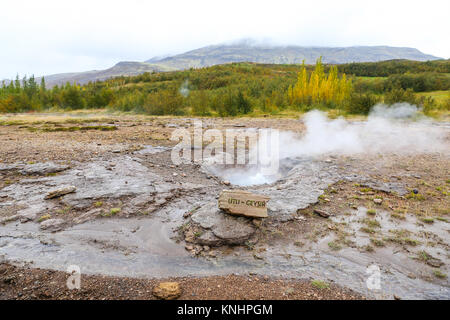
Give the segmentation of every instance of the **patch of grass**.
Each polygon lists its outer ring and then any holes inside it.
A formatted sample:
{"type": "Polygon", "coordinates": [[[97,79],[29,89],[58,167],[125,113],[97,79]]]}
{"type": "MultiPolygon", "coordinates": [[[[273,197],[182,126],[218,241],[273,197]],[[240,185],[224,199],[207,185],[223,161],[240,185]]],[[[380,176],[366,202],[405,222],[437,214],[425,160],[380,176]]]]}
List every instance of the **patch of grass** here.
{"type": "Polygon", "coordinates": [[[108,131],[112,131],[117,130],[117,126],[107,126],[98,125],[94,126],[81,126],[59,127],[46,127],[38,128],[36,127],[32,128],[28,128],[28,130],[33,131],[40,130],[44,132],[65,132],[86,131],[91,130],[108,131]]]}
{"type": "Polygon", "coordinates": [[[392,229],[394,230],[389,230],[389,232],[394,234],[399,237],[406,237],[410,235],[412,233],[408,230],[404,229],[392,229]]]}
{"type": "Polygon", "coordinates": [[[99,207],[103,206],[103,202],[102,201],[98,201],[94,203],[94,206],[98,208],[99,207]]]}
{"type": "Polygon", "coordinates": [[[49,172],[51,173],[47,173],[46,176],[49,177],[55,176],[58,174],[55,172],[49,172]]]}
{"type": "Polygon", "coordinates": [[[332,241],[333,242],[329,242],[328,245],[332,250],[337,251],[343,248],[342,247],[342,246],[336,242],[332,241]]]}
{"type": "Polygon", "coordinates": [[[367,227],[363,227],[359,229],[361,231],[365,233],[371,234],[375,234],[376,232],[377,231],[372,228],[367,227]]]}
{"type": "Polygon", "coordinates": [[[381,226],[381,225],[378,220],[372,219],[364,219],[363,222],[364,223],[369,227],[372,228],[380,228],[381,226]]]}
{"type": "Polygon", "coordinates": [[[70,212],[71,208],[70,206],[67,206],[61,209],[56,210],[56,213],[59,214],[66,214],[70,212]]]}
{"type": "Polygon", "coordinates": [[[9,120],[11,121],[2,120],[1,122],[0,120],[0,125],[2,126],[6,126],[21,125],[26,124],[26,122],[18,120],[9,120]]]}
{"type": "Polygon", "coordinates": [[[121,213],[121,208],[111,208],[109,212],[102,214],[103,217],[108,217],[113,216],[119,213],[120,211],[121,213]]]}
{"type": "Polygon", "coordinates": [[[51,215],[49,214],[48,214],[41,216],[38,220],[38,222],[41,222],[47,220],[51,218],[51,215]]]}
{"type": "Polygon", "coordinates": [[[388,237],[383,240],[387,241],[392,242],[402,245],[405,245],[416,246],[420,244],[420,241],[406,237],[388,237]]]}
{"type": "Polygon", "coordinates": [[[198,231],[194,233],[194,237],[198,238],[199,237],[203,234],[202,232],[198,231]]]}
{"type": "Polygon", "coordinates": [[[423,194],[417,193],[417,194],[412,191],[407,195],[406,194],[406,198],[411,200],[422,201],[426,200],[425,196],[421,195],[423,194]]]}
{"type": "Polygon", "coordinates": [[[384,241],[374,238],[371,238],[370,240],[375,246],[380,247],[384,247],[385,245],[384,241]]]}
{"type": "Polygon", "coordinates": [[[427,186],[430,187],[431,185],[426,182],[422,180],[421,181],[420,179],[419,184],[423,186],[427,186]]]}
{"type": "Polygon", "coordinates": [[[430,224],[434,223],[434,218],[422,218],[421,221],[425,223],[430,224]]]}
{"type": "Polygon", "coordinates": [[[178,231],[181,232],[185,232],[183,231],[187,230],[190,225],[190,222],[186,222],[188,223],[185,223],[178,227],[178,231]]]}
{"type": "Polygon", "coordinates": [[[408,238],[404,238],[403,240],[407,245],[416,246],[420,244],[420,241],[414,239],[408,238]]]}
{"type": "Polygon", "coordinates": [[[432,258],[429,254],[424,251],[421,251],[417,253],[417,259],[425,262],[432,258]]]}
{"type": "Polygon", "coordinates": [[[327,289],[331,286],[326,282],[321,280],[312,280],[311,283],[311,285],[317,288],[322,290],[323,289],[327,289]]]}
{"type": "Polygon", "coordinates": [[[114,215],[120,212],[121,212],[121,208],[111,208],[109,213],[111,214],[109,215],[114,215]]]}
{"type": "Polygon", "coordinates": [[[448,224],[448,220],[446,218],[440,217],[435,218],[440,221],[447,222],[448,224]]]}
{"type": "Polygon", "coordinates": [[[433,275],[434,273],[435,277],[442,279],[446,279],[447,277],[447,275],[442,272],[438,269],[434,269],[436,270],[433,270],[433,275]]]}
{"type": "Polygon", "coordinates": [[[433,210],[437,215],[449,215],[450,213],[450,208],[444,207],[434,207],[433,210]]]}
{"type": "Polygon", "coordinates": [[[366,213],[369,215],[374,216],[376,215],[376,210],[374,209],[368,209],[366,213]]]}
{"type": "Polygon", "coordinates": [[[391,216],[392,218],[402,220],[406,219],[405,215],[396,213],[392,213],[391,216]]]}

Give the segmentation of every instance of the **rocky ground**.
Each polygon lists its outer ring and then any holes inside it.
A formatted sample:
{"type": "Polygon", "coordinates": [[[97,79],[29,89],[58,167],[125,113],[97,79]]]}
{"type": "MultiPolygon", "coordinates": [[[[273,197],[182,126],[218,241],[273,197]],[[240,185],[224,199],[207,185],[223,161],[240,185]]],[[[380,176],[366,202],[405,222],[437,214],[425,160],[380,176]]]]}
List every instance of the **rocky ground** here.
{"type": "MultiPolygon", "coordinates": [[[[234,185],[205,166],[193,163],[172,165],[169,149],[176,143],[169,140],[172,131],[178,128],[192,129],[194,119],[137,117],[74,117],[42,116],[6,118],[0,124],[0,241],[0,256],[5,261],[0,272],[2,298],[152,298],[150,289],[158,280],[176,277],[185,289],[181,298],[289,298],[293,299],[336,298],[357,298],[361,296],[333,285],[325,291],[317,288],[333,283],[350,288],[371,298],[448,298],[449,230],[449,157],[446,153],[354,155],[325,154],[309,158],[288,159],[281,163],[284,173],[275,183],[245,187],[234,185]],[[217,197],[222,189],[242,189],[269,196],[269,219],[254,219],[229,216],[217,209],[217,197]],[[69,264],[79,264],[86,275],[85,286],[80,292],[63,291],[65,273],[48,269],[65,270],[69,264]],[[375,264],[381,268],[383,285],[379,291],[371,291],[366,288],[366,267],[375,264]],[[121,288],[113,296],[104,285],[121,288]],[[22,266],[24,262],[30,263],[28,267],[16,267],[11,264],[22,266]],[[300,281],[283,278],[311,279],[300,281]],[[240,283],[250,284],[243,288],[240,283]]],[[[303,122],[293,119],[203,119],[204,127],[224,130],[232,128],[275,128],[303,133],[303,122]]]]}

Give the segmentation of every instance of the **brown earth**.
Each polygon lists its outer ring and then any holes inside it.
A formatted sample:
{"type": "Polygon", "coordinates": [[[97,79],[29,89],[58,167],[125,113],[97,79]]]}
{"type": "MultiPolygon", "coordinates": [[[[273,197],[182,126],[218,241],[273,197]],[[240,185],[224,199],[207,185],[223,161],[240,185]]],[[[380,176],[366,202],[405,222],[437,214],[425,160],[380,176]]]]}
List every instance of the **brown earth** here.
{"type": "Polygon", "coordinates": [[[161,282],[174,281],[179,283],[183,292],[179,299],[186,300],[206,300],[210,299],[227,300],[301,300],[305,299],[312,300],[347,300],[364,299],[364,297],[352,291],[332,284],[295,280],[278,279],[255,276],[237,276],[233,275],[198,278],[142,279],[119,277],[113,277],[90,275],[82,275],[79,289],[69,290],[66,285],[69,274],[64,272],[25,267],[19,267],[4,263],[0,265],[0,300],[8,299],[29,300],[38,299],[43,300],[47,299],[54,300],[64,299],[85,300],[120,300],[124,299],[131,300],[150,300],[157,299],[152,295],[153,288],[161,282]],[[326,288],[321,288],[322,284],[326,288]]]}
{"type": "MultiPolygon", "coordinates": [[[[192,121],[181,118],[134,118],[110,117],[106,119],[75,119],[61,116],[52,121],[46,121],[44,117],[40,118],[26,118],[18,120],[0,121],[0,138],[2,142],[0,156],[0,163],[12,163],[21,161],[28,162],[40,162],[52,160],[72,161],[70,160],[86,161],[93,157],[108,155],[112,152],[118,150],[122,153],[128,153],[140,149],[144,145],[174,145],[178,142],[169,140],[173,129],[186,127],[192,131],[192,121]],[[81,130],[89,126],[98,126],[97,130],[81,130]],[[110,127],[115,126],[118,130],[101,130],[102,127],[110,127]],[[70,128],[74,131],[50,131],[63,129],[70,128]]],[[[244,126],[250,128],[277,128],[285,130],[302,131],[303,125],[295,119],[254,119],[250,118],[236,119],[208,119],[203,119],[205,129],[211,128],[222,129],[244,126]]]]}

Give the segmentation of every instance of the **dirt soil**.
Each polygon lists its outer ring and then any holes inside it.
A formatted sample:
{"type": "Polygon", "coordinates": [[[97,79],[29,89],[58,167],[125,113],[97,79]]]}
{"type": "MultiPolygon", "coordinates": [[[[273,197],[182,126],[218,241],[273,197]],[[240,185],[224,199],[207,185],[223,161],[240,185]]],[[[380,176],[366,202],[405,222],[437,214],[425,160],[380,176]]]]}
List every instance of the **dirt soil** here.
{"type": "Polygon", "coordinates": [[[81,288],[69,290],[66,285],[69,274],[64,272],[34,268],[18,267],[7,264],[0,264],[0,299],[16,299],[20,300],[41,299],[57,300],[61,299],[88,300],[92,299],[99,300],[139,300],[156,299],[152,293],[153,289],[159,282],[174,281],[180,284],[182,293],[179,299],[186,300],[206,300],[210,299],[229,300],[323,300],[347,300],[364,299],[364,297],[350,290],[332,284],[325,287],[308,281],[279,279],[255,276],[234,276],[236,275],[206,277],[200,278],[191,277],[160,279],[141,279],[121,277],[93,276],[82,276],[81,288]]]}

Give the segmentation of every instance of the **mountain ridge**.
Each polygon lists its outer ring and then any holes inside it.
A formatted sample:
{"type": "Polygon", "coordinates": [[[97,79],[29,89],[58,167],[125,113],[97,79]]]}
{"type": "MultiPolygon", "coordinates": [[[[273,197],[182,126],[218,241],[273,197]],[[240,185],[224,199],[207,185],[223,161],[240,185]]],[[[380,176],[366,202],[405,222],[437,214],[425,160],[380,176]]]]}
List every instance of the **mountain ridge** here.
{"type": "MultiPolygon", "coordinates": [[[[63,73],[44,76],[48,86],[60,85],[69,82],[85,83],[104,80],[119,76],[132,76],[148,72],[162,72],[205,67],[221,64],[236,62],[247,62],[277,64],[300,64],[304,59],[306,64],[313,64],[321,56],[324,63],[333,64],[338,64],[354,62],[373,62],[397,59],[404,59],[422,61],[442,59],[431,55],[425,54],[417,49],[406,47],[372,46],[330,47],[309,47],[290,45],[281,46],[259,45],[244,43],[236,43],[234,44],[224,44],[212,45],[169,56],[154,57],[143,62],[131,61],[122,61],[107,69],[82,72],[63,73]]],[[[40,82],[41,77],[35,79],[40,82]]]]}
{"type": "Polygon", "coordinates": [[[215,45],[204,47],[169,57],[157,60],[153,57],[150,61],[156,64],[178,69],[183,69],[203,67],[226,63],[237,62],[249,62],[283,64],[296,64],[301,63],[304,59],[306,64],[314,64],[317,59],[322,56],[324,63],[337,64],[356,62],[373,62],[396,59],[404,59],[422,61],[440,59],[434,56],[425,54],[414,48],[404,47],[376,46],[329,47],[307,47],[290,45],[286,46],[253,45],[243,44],[231,44],[229,45],[215,45]]]}

